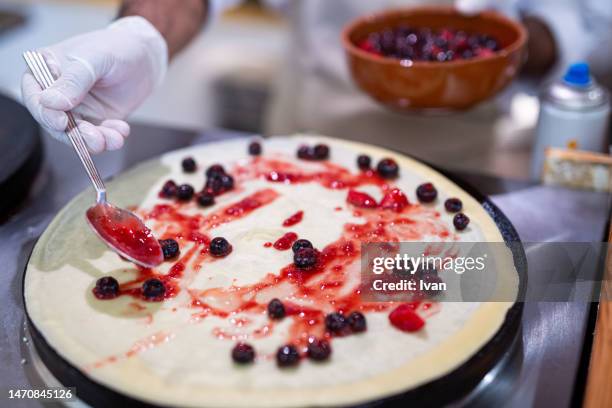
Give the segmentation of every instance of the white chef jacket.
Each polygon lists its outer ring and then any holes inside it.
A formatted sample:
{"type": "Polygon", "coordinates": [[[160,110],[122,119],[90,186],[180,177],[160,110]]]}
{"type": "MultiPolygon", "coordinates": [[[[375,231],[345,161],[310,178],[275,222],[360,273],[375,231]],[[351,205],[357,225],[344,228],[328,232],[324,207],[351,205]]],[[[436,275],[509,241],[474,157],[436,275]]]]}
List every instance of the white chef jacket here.
{"type": "MultiPolygon", "coordinates": [[[[514,156],[518,147],[510,142],[510,155],[503,159],[504,147],[495,139],[499,129],[499,119],[504,110],[500,104],[484,103],[468,112],[444,116],[430,116],[422,114],[402,114],[393,112],[379,105],[358,89],[350,77],[340,39],[341,31],[346,24],[359,16],[389,8],[423,4],[424,0],[265,0],[280,9],[290,20],[290,43],[285,64],[275,90],[267,121],[266,133],[275,135],[299,132],[313,132],[336,137],[368,142],[398,150],[447,168],[460,168],[501,174],[506,167],[515,165],[513,157],[521,158],[520,166],[528,167],[528,156],[521,154],[514,156]]],[[[558,44],[559,61],[553,73],[557,74],[570,63],[578,60],[591,59],[603,69],[609,69],[612,62],[612,48],[605,39],[612,39],[612,0],[501,0],[494,3],[494,7],[507,14],[518,16],[519,11],[535,15],[547,22],[558,44]]],[[[452,4],[452,0],[429,0],[426,4],[452,4]]],[[[528,151],[528,145],[519,147],[528,151]]],[[[505,91],[506,97],[512,90],[505,91]]]]}

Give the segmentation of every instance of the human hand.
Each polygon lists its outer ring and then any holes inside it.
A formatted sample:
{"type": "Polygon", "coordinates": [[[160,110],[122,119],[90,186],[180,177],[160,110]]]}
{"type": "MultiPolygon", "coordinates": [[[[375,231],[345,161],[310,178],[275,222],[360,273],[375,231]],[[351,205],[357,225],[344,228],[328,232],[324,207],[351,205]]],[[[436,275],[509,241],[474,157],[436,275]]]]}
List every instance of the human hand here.
{"type": "Polygon", "coordinates": [[[40,50],[57,81],[48,89],[43,91],[31,74],[27,71],[22,78],[22,94],[25,105],[36,120],[56,139],[69,143],[64,131],[68,122],[66,111],[72,111],[77,118],[78,126],[90,151],[94,153],[121,148],[129,132],[129,126],[123,119],[142,103],[162,80],[165,74],[168,60],[166,42],[159,33],[148,21],[141,17],[125,17],[116,21],[104,29],[81,34],[40,50]]]}

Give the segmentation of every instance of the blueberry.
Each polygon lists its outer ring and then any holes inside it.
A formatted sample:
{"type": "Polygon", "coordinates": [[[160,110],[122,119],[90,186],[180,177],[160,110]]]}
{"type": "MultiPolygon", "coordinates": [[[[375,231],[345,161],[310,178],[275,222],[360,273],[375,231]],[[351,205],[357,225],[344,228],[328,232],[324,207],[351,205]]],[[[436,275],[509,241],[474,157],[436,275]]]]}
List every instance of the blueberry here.
{"type": "Polygon", "coordinates": [[[230,243],[224,238],[220,237],[215,237],[217,238],[212,239],[210,243],[209,248],[211,255],[218,257],[223,257],[228,255],[232,251],[232,247],[230,243]]]}
{"type": "Polygon", "coordinates": [[[232,176],[230,175],[225,174],[220,176],[221,184],[223,192],[224,191],[228,191],[233,189],[234,187],[234,180],[232,176]]]}
{"type": "Polygon", "coordinates": [[[310,147],[305,145],[303,145],[298,148],[297,153],[297,157],[301,159],[310,160],[314,157],[314,153],[310,147]]]}
{"type": "Polygon", "coordinates": [[[456,229],[460,231],[465,229],[468,225],[470,221],[469,217],[466,215],[462,213],[458,213],[454,216],[453,221],[453,223],[456,229]]]}
{"type": "Polygon", "coordinates": [[[454,213],[458,212],[462,210],[462,203],[460,199],[456,198],[450,198],[446,200],[444,204],[445,208],[448,212],[454,213]]]}
{"type": "Polygon", "coordinates": [[[192,173],[196,171],[197,167],[197,165],[195,161],[192,157],[188,157],[184,159],[183,159],[181,164],[182,166],[183,171],[187,173],[192,173]]]}
{"type": "Polygon", "coordinates": [[[213,195],[219,195],[224,191],[222,177],[224,175],[213,174],[207,178],[206,185],[205,183],[204,191],[209,193],[213,195]]]}
{"type": "Polygon", "coordinates": [[[313,248],[313,244],[308,240],[304,239],[298,239],[293,243],[292,247],[292,251],[295,253],[299,250],[303,248],[313,248]]]}
{"type": "Polygon", "coordinates": [[[362,170],[366,170],[370,169],[371,165],[371,157],[367,155],[362,155],[357,156],[357,164],[358,168],[362,170]]]}
{"type": "Polygon", "coordinates": [[[307,347],[307,355],[311,360],[318,361],[323,361],[328,359],[331,353],[331,348],[330,344],[327,340],[321,339],[311,339],[307,347]]]}
{"type": "Polygon", "coordinates": [[[430,203],[436,200],[437,196],[437,191],[435,187],[434,187],[432,183],[425,183],[418,186],[416,192],[417,197],[420,202],[425,203],[430,203]]]}
{"type": "Polygon", "coordinates": [[[99,299],[111,299],[116,298],[119,294],[119,282],[114,278],[109,276],[107,277],[103,277],[97,280],[93,292],[94,296],[99,299]]]}
{"type": "Polygon", "coordinates": [[[397,178],[399,174],[399,168],[397,164],[394,160],[389,158],[385,158],[380,161],[377,166],[377,171],[380,176],[385,179],[390,179],[397,178]]]}
{"type": "Polygon", "coordinates": [[[290,344],[288,344],[279,348],[276,354],[276,359],[278,367],[290,367],[295,366],[299,363],[300,357],[299,353],[296,347],[290,344]]]}
{"type": "Polygon", "coordinates": [[[142,293],[145,298],[149,300],[161,300],[166,292],[163,282],[156,278],[152,278],[145,281],[142,286],[142,293]]]}
{"type": "Polygon", "coordinates": [[[179,255],[180,251],[178,242],[173,239],[166,239],[164,240],[159,240],[160,246],[161,246],[164,258],[166,260],[174,258],[179,255]]]}
{"type": "Polygon", "coordinates": [[[220,175],[225,174],[225,170],[223,166],[219,164],[214,164],[207,168],[206,173],[205,173],[207,177],[210,177],[214,175],[220,175]]]}
{"type": "Polygon", "coordinates": [[[271,300],[268,304],[267,308],[268,316],[272,319],[281,319],[285,317],[286,313],[286,312],[285,308],[283,304],[279,299],[276,298],[271,300]]]}
{"type": "Polygon", "coordinates": [[[215,200],[214,195],[209,192],[205,191],[198,195],[197,200],[198,204],[202,207],[207,207],[212,206],[215,202],[215,200]]]}
{"type": "MultiPolygon", "coordinates": [[[[423,276],[422,275],[421,280],[425,283],[429,284],[438,283],[443,283],[442,279],[438,276],[434,274],[427,274],[423,276]]],[[[428,297],[432,298],[437,296],[441,293],[441,289],[430,289],[432,288],[425,290],[425,293],[428,297]]]]}
{"type": "Polygon", "coordinates": [[[324,144],[318,144],[314,146],[313,155],[314,153],[314,158],[318,160],[325,160],[329,158],[329,156],[330,150],[328,146],[324,144]]]}
{"type": "Polygon", "coordinates": [[[231,353],[233,361],[239,364],[248,364],[253,362],[255,357],[255,352],[254,348],[250,345],[246,343],[240,343],[236,344],[231,353]]]}
{"type": "Polygon", "coordinates": [[[250,143],[248,147],[248,153],[253,156],[257,156],[261,155],[262,151],[262,148],[261,143],[257,142],[258,141],[254,141],[250,143]]]}
{"type": "Polygon", "coordinates": [[[176,196],[177,192],[177,187],[176,183],[172,180],[167,180],[169,181],[166,181],[161,190],[159,194],[161,197],[166,198],[172,198],[176,196]]]}
{"type": "Polygon", "coordinates": [[[344,315],[340,313],[335,312],[328,314],[325,318],[325,326],[327,330],[333,334],[345,334],[349,328],[349,323],[347,319],[344,315]]]}
{"type": "Polygon", "coordinates": [[[302,248],[297,251],[294,255],[294,263],[297,268],[302,269],[309,269],[315,266],[317,262],[318,255],[316,250],[312,248],[302,248]]]}
{"type": "Polygon", "coordinates": [[[352,332],[357,333],[366,331],[367,327],[365,316],[360,312],[355,311],[349,315],[347,320],[352,332]]]}
{"type": "Polygon", "coordinates": [[[178,187],[177,192],[177,199],[181,201],[190,201],[194,194],[194,189],[191,185],[187,184],[183,184],[178,187]]]}

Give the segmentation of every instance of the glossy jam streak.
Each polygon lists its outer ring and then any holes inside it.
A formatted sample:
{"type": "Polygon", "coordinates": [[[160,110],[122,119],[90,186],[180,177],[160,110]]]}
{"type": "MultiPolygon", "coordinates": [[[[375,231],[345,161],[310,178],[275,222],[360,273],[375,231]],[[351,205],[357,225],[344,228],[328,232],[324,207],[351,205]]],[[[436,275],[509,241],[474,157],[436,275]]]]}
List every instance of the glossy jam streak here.
{"type": "Polygon", "coordinates": [[[109,205],[99,204],[88,209],[86,213],[87,218],[90,224],[103,239],[108,242],[110,246],[118,251],[125,256],[141,265],[152,266],[159,265],[163,260],[163,255],[158,241],[153,235],[151,231],[132,213],[125,211],[120,211],[109,205]]]}
{"type": "Polygon", "coordinates": [[[285,227],[293,226],[301,222],[303,218],[304,212],[300,210],[283,221],[282,225],[285,227]]]}
{"type": "Polygon", "coordinates": [[[293,243],[297,240],[298,236],[293,232],[288,232],[274,242],[273,247],[278,250],[283,251],[287,250],[291,248],[293,243]]]}
{"type": "MultiPolygon", "coordinates": [[[[279,321],[266,319],[264,324],[253,322],[255,317],[266,316],[267,304],[272,298],[280,298],[285,305],[286,317],[281,322],[290,321],[286,341],[296,344],[304,352],[309,335],[332,339],[325,331],[324,319],[327,313],[360,311],[365,313],[389,312],[397,307],[398,303],[384,302],[365,302],[361,295],[359,262],[362,242],[377,242],[421,241],[429,237],[438,237],[444,240],[456,239],[438,212],[427,206],[409,203],[404,194],[370,171],[354,174],[346,169],[328,162],[316,163],[317,170],[305,171],[292,162],[258,157],[252,159],[248,165],[235,167],[232,173],[239,184],[255,179],[263,179],[273,183],[298,183],[313,182],[332,189],[352,189],[364,185],[374,186],[380,189],[383,199],[374,209],[352,209],[354,215],[364,222],[345,224],[341,235],[327,246],[319,249],[318,263],[308,271],[298,269],[291,263],[277,271],[271,271],[257,282],[246,285],[210,288],[203,290],[184,287],[190,299],[186,306],[192,310],[192,320],[196,322],[211,316],[227,319],[228,324],[215,328],[212,335],[224,339],[241,340],[265,337],[272,333],[279,321]]],[[[140,297],[140,285],[146,279],[154,276],[160,278],[169,289],[166,297],[176,296],[184,273],[197,273],[201,268],[204,273],[206,263],[218,261],[208,254],[207,246],[210,241],[207,232],[219,225],[237,220],[274,201],[280,194],[271,188],[264,188],[237,202],[218,209],[210,214],[188,215],[180,211],[184,208],[174,204],[157,205],[143,216],[155,222],[154,231],[161,231],[161,238],[176,238],[182,246],[190,244],[192,248],[184,253],[168,274],[161,274],[142,267],[136,280],[121,285],[121,293],[140,297]]],[[[419,318],[425,320],[437,312],[440,306],[433,302],[423,301],[410,304],[419,318]]],[[[298,236],[290,231],[274,243],[267,242],[262,245],[267,248],[288,249],[298,236]]]]}

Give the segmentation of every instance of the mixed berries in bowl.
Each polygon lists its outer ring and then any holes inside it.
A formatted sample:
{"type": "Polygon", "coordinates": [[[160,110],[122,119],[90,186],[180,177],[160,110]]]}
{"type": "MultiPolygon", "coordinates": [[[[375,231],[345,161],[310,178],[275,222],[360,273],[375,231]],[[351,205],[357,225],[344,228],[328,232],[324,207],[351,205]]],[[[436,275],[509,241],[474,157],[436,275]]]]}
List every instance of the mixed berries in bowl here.
{"type": "Polygon", "coordinates": [[[359,18],[344,28],[342,39],[350,72],[357,85],[375,100],[395,110],[404,111],[448,111],[468,109],[499,92],[517,75],[525,56],[526,32],[521,24],[493,11],[486,11],[474,16],[463,15],[450,6],[424,6],[392,10],[359,18]]]}

